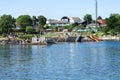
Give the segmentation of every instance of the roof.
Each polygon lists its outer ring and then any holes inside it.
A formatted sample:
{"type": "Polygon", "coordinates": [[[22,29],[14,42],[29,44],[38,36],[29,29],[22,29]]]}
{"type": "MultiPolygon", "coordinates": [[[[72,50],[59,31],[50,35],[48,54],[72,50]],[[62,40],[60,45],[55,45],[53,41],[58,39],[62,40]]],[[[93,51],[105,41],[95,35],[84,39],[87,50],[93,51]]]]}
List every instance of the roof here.
{"type": "Polygon", "coordinates": [[[69,19],[67,16],[63,16],[61,19],[69,19]]]}
{"type": "Polygon", "coordinates": [[[72,19],[76,21],[77,20],[82,20],[78,17],[72,17],[72,19]]]}
{"type": "Polygon", "coordinates": [[[105,20],[101,19],[97,20],[97,22],[101,24],[105,24],[107,22],[105,20]]]}
{"type": "Polygon", "coordinates": [[[53,19],[49,19],[48,21],[47,19],[47,24],[63,24],[67,22],[55,20],[53,19]]]}

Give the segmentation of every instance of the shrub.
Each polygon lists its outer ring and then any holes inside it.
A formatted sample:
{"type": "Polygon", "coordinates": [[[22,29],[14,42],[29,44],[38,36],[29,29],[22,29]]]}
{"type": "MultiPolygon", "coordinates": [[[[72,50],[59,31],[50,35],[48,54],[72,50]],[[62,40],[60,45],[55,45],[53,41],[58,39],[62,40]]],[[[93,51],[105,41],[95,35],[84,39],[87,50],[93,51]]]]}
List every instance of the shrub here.
{"type": "Polygon", "coordinates": [[[23,35],[19,36],[19,38],[24,39],[30,39],[31,40],[33,36],[34,38],[34,35],[30,34],[26,34],[28,35],[23,35]]]}
{"type": "Polygon", "coordinates": [[[26,28],[26,32],[29,33],[34,33],[35,31],[31,26],[27,26],[26,28]]]}

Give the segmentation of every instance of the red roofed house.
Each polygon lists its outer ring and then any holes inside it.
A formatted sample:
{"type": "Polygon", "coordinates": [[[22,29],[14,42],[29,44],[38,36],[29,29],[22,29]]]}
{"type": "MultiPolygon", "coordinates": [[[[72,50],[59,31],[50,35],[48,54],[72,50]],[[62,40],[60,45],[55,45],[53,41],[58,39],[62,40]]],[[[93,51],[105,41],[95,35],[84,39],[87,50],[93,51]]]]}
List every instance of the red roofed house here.
{"type": "Polygon", "coordinates": [[[103,27],[106,26],[106,21],[104,19],[100,19],[96,21],[98,22],[96,23],[99,23],[99,26],[103,27]]]}

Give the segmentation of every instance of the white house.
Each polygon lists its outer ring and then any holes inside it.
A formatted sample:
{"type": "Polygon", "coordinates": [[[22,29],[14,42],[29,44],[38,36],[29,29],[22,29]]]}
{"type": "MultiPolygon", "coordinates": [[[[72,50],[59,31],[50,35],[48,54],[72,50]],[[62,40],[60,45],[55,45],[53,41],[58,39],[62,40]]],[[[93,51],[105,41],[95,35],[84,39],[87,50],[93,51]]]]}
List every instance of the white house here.
{"type": "Polygon", "coordinates": [[[70,23],[72,24],[75,23],[79,23],[77,24],[81,23],[82,20],[78,17],[71,17],[70,19],[70,23]]]}
{"type": "Polygon", "coordinates": [[[68,25],[68,23],[64,21],[61,21],[60,19],[60,21],[52,19],[48,19],[50,20],[47,20],[46,24],[48,24],[48,26],[64,26],[68,25]]]}
{"type": "Polygon", "coordinates": [[[47,20],[46,24],[49,26],[64,26],[76,23],[80,24],[82,20],[78,17],[75,17],[69,18],[65,16],[60,19],[62,20],[58,20],[52,19],[47,20]]]}

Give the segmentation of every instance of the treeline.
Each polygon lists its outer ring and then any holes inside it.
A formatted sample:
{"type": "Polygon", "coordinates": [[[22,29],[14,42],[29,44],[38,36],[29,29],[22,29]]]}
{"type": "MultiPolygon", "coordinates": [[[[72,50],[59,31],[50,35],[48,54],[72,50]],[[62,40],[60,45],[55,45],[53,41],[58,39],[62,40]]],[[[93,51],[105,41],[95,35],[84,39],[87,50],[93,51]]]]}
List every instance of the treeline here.
{"type": "MultiPolygon", "coordinates": [[[[15,27],[19,27],[20,28],[16,31],[20,30],[18,31],[30,33],[39,32],[43,30],[44,29],[49,28],[54,29],[52,28],[57,29],[60,27],[50,26],[45,25],[46,23],[47,18],[43,16],[39,15],[41,16],[35,17],[37,16],[32,16],[32,17],[28,15],[21,15],[16,18],[16,19],[10,15],[7,15],[5,14],[1,16],[0,19],[0,33],[8,33],[12,32],[17,28],[15,27]]],[[[88,23],[89,24],[93,22],[92,15],[88,14],[87,13],[84,17],[84,21],[85,19],[88,23]]],[[[63,28],[72,29],[77,26],[74,24],[72,24],[68,26],[64,26],[63,28]]],[[[77,27],[79,27],[78,25],[77,27]]]]}
{"type": "MultiPolygon", "coordinates": [[[[9,33],[13,31],[14,29],[15,31],[15,28],[19,26],[20,30],[19,28],[19,31],[33,33],[35,30],[35,32],[39,32],[39,31],[44,29],[45,28],[55,28],[57,27],[49,26],[45,25],[46,23],[47,18],[41,15],[37,17],[36,16],[32,16],[32,17],[28,15],[21,15],[16,18],[16,19],[10,15],[9,15],[3,14],[5,15],[0,16],[0,33],[9,33]]],[[[92,23],[92,19],[93,21],[92,16],[93,15],[87,14],[84,16],[84,20],[88,21],[89,24],[92,23]]],[[[75,27],[74,23],[73,25],[67,26],[67,28],[71,28],[70,29],[75,27]]],[[[66,26],[65,27],[66,29],[66,26]]]]}
{"type": "Polygon", "coordinates": [[[20,29],[19,30],[23,32],[29,32],[38,31],[43,28],[43,27],[46,23],[46,19],[47,20],[44,16],[41,15],[37,17],[36,16],[32,16],[32,17],[28,15],[21,15],[17,18],[16,19],[10,15],[7,15],[5,14],[1,16],[0,19],[0,33],[9,33],[13,31],[16,27],[17,26],[19,26],[20,29]],[[35,29],[32,27],[37,27],[35,29]]]}
{"type": "Polygon", "coordinates": [[[120,34],[120,14],[111,14],[109,18],[106,18],[106,27],[105,27],[102,29],[105,34],[110,34],[115,35],[120,34]]]}
{"type": "MultiPolygon", "coordinates": [[[[32,16],[32,17],[28,15],[21,15],[16,18],[16,19],[10,15],[3,14],[5,15],[0,16],[0,33],[9,33],[13,31],[16,27],[17,26],[19,26],[20,29],[19,30],[23,32],[33,33],[34,32],[39,32],[45,28],[47,26],[45,26],[47,18],[41,15],[37,17],[36,16],[32,16]]],[[[100,30],[106,34],[114,34],[112,35],[119,34],[120,32],[120,14],[112,14],[109,16],[110,17],[105,19],[106,21],[106,27],[104,27],[100,30]]],[[[92,19],[92,15],[88,14],[87,13],[84,17],[84,21],[85,20],[89,23],[87,24],[94,23],[95,23],[95,20],[92,19]]],[[[72,28],[77,27],[73,25],[69,25],[71,26],[66,26],[63,28],[72,28]]],[[[102,19],[101,15],[100,17],[99,15],[98,19],[102,19]]]]}

